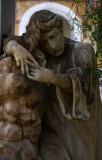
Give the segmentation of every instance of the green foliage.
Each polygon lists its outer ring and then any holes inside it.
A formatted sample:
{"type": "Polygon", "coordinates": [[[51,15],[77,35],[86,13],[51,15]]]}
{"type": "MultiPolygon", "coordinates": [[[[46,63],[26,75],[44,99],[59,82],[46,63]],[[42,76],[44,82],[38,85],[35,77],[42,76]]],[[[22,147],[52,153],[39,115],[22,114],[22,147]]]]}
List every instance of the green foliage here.
{"type": "Polygon", "coordinates": [[[94,85],[97,85],[95,84],[99,82],[99,78],[100,80],[100,84],[102,82],[101,77],[102,79],[102,70],[98,69],[96,69],[92,75],[92,85],[96,86],[94,85]]]}
{"type": "Polygon", "coordinates": [[[87,7],[85,12],[83,16],[82,17],[83,21],[82,24],[83,30],[83,34],[84,38],[88,38],[87,37],[91,40],[91,44],[92,44],[94,48],[96,44],[97,49],[96,54],[99,59],[99,56],[101,60],[102,56],[102,2],[99,0],[98,1],[94,3],[93,1],[93,5],[91,5],[88,7],[87,7]]]}
{"type": "MultiPolygon", "coordinates": [[[[84,71],[84,75],[85,79],[89,78],[91,75],[92,79],[91,77],[92,80],[91,83],[93,86],[97,86],[95,85],[99,82],[99,78],[100,78],[102,78],[102,70],[101,70],[97,68],[94,70],[94,73],[91,66],[91,62],[87,64],[86,63],[86,67],[84,71]]],[[[100,84],[102,81],[101,79],[100,79],[100,84]]]]}
{"type": "MultiPolygon", "coordinates": [[[[85,12],[83,16],[82,17],[83,20],[82,25],[82,29],[84,38],[88,38],[87,37],[91,40],[91,43],[94,48],[96,47],[96,55],[98,62],[98,70],[97,68],[93,74],[92,80],[92,84],[95,85],[98,80],[98,79],[102,79],[102,70],[99,69],[102,69],[102,1],[98,0],[96,1],[98,2],[94,2],[88,6],[87,7],[85,12]]],[[[89,1],[90,3],[90,0],[89,1]]]]}
{"type": "MultiPolygon", "coordinates": [[[[76,15],[73,19],[73,23],[77,25],[78,29],[79,27],[83,34],[83,40],[87,38],[89,39],[92,45],[96,51],[96,55],[98,63],[98,69],[96,69],[94,73],[91,74],[93,74],[92,83],[95,84],[98,80],[100,77],[102,80],[102,0],[85,0],[84,3],[85,1],[84,5],[86,6],[85,13],[82,15],[79,14],[79,6],[82,5],[82,0],[73,0],[73,5],[76,5],[76,15]],[[82,18],[82,22],[81,24],[77,18],[77,16],[81,16],[82,18]]],[[[86,67],[85,74],[86,78],[92,71],[89,64],[86,67]]]]}
{"type": "MultiPolygon", "coordinates": [[[[79,7],[82,2],[81,0],[73,0],[74,5],[76,5],[76,16],[72,19],[74,24],[76,24],[80,31],[81,30],[83,34],[83,39],[88,38],[91,42],[92,46],[96,49],[96,55],[100,65],[99,64],[99,68],[102,68],[102,0],[85,0],[84,6],[85,5],[86,5],[86,9],[84,15],[79,15],[79,7]],[[77,19],[77,15],[82,17],[82,23],[77,19]]],[[[73,27],[72,28],[73,30],[73,27]]]]}

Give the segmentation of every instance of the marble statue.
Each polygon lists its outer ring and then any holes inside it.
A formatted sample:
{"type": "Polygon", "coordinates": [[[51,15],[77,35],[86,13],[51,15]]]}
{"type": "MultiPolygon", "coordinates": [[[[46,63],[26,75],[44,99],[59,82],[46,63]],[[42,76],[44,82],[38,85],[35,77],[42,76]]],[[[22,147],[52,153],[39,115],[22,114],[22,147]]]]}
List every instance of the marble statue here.
{"type": "Polygon", "coordinates": [[[93,74],[97,67],[95,55],[94,51],[91,45],[85,42],[79,42],[63,37],[63,22],[61,17],[47,10],[41,10],[33,14],[26,28],[26,32],[21,36],[13,36],[6,39],[4,43],[4,51],[6,58],[3,58],[0,63],[1,85],[1,97],[0,112],[1,116],[0,129],[0,142],[1,146],[0,153],[0,160],[6,160],[7,154],[10,160],[77,160],[101,160],[101,156],[100,152],[102,148],[100,147],[102,143],[99,139],[100,132],[99,129],[99,117],[101,117],[101,104],[99,104],[98,85],[94,86],[92,84],[93,74]],[[88,63],[90,64],[91,72],[88,76],[85,76],[85,71],[88,63]],[[100,116],[98,116],[99,112],[100,116]]]}

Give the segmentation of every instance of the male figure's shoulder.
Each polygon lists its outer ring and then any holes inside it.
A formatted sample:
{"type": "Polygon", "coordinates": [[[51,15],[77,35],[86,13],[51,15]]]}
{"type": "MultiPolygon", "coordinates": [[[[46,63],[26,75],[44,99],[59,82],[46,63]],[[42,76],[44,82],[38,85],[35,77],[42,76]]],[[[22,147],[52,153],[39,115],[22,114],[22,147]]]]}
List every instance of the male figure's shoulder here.
{"type": "Polygon", "coordinates": [[[70,54],[70,60],[75,62],[76,66],[83,67],[83,65],[90,63],[95,65],[96,67],[96,58],[94,50],[92,46],[92,45],[87,42],[81,42],[75,41],[69,38],[65,38],[65,42],[67,53],[66,51],[68,57],[70,54]]]}
{"type": "Polygon", "coordinates": [[[92,46],[92,45],[87,42],[81,42],[73,40],[69,38],[65,38],[66,47],[67,46],[72,48],[72,53],[76,56],[86,56],[95,57],[95,52],[92,46]]]}
{"type": "Polygon", "coordinates": [[[65,38],[65,44],[68,45],[73,45],[77,50],[79,48],[84,49],[82,48],[87,49],[92,49],[93,51],[93,49],[92,45],[87,42],[84,42],[76,41],[70,38],[66,37],[65,38]]]}
{"type": "Polygon", "coordinates": [[[89,63],[93,61],[96,63],[95,60],[96,62],[96,58],[94,49],[91,44],[90,44],[87,42],[78,42],[76,45],[75,43],[74,50],[75,57],[79,57],[78,56],[83,59],[86,63],[89,63]]]}

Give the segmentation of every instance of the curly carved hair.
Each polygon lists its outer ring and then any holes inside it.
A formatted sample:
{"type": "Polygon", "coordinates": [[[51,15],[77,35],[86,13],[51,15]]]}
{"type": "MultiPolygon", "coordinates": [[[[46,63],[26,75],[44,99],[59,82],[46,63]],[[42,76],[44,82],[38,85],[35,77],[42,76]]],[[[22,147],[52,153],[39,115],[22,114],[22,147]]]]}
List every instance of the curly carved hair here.
{"type": "Polygon", "coordinates": [[[40,33],[46,31],[48,31],[54,28],[58,28],[62,33],[63,22],[60,16],[59,16],[48,10],[42,10],[35,12],[31,17],[29,23],[26,28],[26,33],[25,33],[22,35],[23,39],[28,46],[25,47],[29,48],[29,51],[32,52],[34,48],[36,48],[38,44],[38,42],[40,38],[40,33]]]}
{"type": "Polygon", "coordinates": [[[29,23],[26,28],[26,33],[22,34],[22,36],[12,36],[6,39],[5,38],[4,45],[4,53],[5,51],[5,47],[8,42],[8,41],[12,40],[12,39],[17,41],[23,46],[31,52],[36,59],[40,64],[44,64],[44,66],[46,62],[44,54],[38,49],[38,43],[40,39],[41,32],[45,32],[50,30],[54,28],[58,28],[62,33],[63,23],[63,22],[60,16],[55,14],[52,12],[48,10],[42,10],[35,12],[31,17],[29,23]]]}
{"type": "Polygon", "coordinates": [[[28,30],[26,31],[36,30],[40,30],[40,32],[42,32],[50,30],[53,28],[58,28],[61,32],[63,27],[63,22],[60,16],[55,14],[55,13],[52,12],[48,10],[41,10],[36,12],[31,16],[29,23],[26,28],[28,30]]]}

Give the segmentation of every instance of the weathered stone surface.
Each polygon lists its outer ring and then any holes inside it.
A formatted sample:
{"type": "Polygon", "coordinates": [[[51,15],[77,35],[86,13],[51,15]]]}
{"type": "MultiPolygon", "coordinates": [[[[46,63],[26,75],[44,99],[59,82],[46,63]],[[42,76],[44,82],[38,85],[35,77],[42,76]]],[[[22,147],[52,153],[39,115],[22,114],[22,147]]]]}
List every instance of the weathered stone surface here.
{"type": "Polygon", "coordinates": [[[8,147],[6,148],[4,144],[0,142],[1,143],[0,146],[0,159],[3,160],[16,160],[16,158],[13,151],[9,148],[8,147]]]}
{"type": "Polygon", "coordinates": [[[28,79],[25,75],[22,75],[19,67],[16,67],[16,64],[14,59],[10,57],[9,57],[2,59],[0,63],[0,160],[32,160],[36,157],[37,151],[37,147],[41,130],[41,117],[44,109],[43,105],[44,97],[43,99],[44,92],[43,88],[44,86],[28,79]]]}
{"type": "Polygon", "coordinates": [[[0,139],[10,141],[12,141],[10,142],[15,141],[22,140],[22,130],[20,126],[16,124],[12,124],[6,123],[6,124],[2,122],[0,124],[0,139]]]}
{"type": "Polygon", "coordinates": [[[0,160],[32,160],[34,159],[36,154],[34,149],[33,146],[29,140],[25,139],[24,140],[15,142],[9,142],[9,143],[6,141],[0,140],[0,160]]]}

